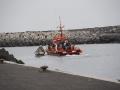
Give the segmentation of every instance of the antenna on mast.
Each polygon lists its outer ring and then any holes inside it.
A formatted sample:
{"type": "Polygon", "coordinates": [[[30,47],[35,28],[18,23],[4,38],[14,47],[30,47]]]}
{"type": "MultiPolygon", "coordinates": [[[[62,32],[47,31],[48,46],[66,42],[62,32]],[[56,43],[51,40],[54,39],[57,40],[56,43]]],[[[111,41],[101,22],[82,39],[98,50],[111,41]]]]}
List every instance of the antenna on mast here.
{"type": "Polygon", "coordinates": [[[57,27],[59,28],[61,33],[61,38],[63,35],[63,31],[64,25],[62,25],[60,16],[59,15],[59,19],[60,25],[57,27]]]}

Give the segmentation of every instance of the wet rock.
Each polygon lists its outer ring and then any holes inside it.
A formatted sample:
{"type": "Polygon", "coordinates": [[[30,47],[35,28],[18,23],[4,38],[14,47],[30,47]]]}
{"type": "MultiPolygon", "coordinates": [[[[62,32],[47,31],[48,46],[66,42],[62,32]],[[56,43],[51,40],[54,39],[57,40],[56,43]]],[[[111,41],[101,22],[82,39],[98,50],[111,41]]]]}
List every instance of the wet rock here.
{"type": "Polygon", "coordinates": [[[3,59],[7,61],[11,61],[19,64],[24,64],[24,62],[20,60],[17,60],[11,53],[10,55],[8,51],[7,51],[3,48],[1,49],[0,50],[0,59],[2,59],[3,61],[3,59]]]}
{"type": "Polygon", "coordinates": [[[5,60],[4,59],[0,59],[0,64],[3,64],[5,60]]]}
{"type": "Polygon", "coordinates": [[[20,64],[24,64],[25,63],[21,60],[17,60],[16,63],[20,64]]]}

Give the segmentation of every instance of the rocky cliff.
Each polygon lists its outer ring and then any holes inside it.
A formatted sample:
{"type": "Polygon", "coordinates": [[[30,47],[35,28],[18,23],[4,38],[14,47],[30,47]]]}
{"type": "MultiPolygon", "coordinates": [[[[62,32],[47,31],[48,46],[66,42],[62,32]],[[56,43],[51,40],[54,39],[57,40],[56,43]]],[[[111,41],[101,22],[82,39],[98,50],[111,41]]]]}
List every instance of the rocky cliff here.
{"type": "MultiPolygon", "coordinates": [[[[64,33],[72,43],[76,44],[93,43],[120,43],[120,25],[116,26],[100,27],[90,28],[80,29],[64,30],[64,33]]],[[[22,46],[26,46],[41,45],[45,45],[51,42],[51,39],[58,33],[60,33],[56,30],[53,30],[49,31],[29,31],[23,32],[7,33],[0,33],[0,47],[7,47],[22,46]]]]}

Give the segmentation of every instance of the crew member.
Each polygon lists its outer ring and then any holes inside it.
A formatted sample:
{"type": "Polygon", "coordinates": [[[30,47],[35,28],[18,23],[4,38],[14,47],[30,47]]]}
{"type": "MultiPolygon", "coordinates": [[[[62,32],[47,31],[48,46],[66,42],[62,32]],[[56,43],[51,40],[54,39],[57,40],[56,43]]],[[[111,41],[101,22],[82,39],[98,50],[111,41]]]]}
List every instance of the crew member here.
{"type": "Polygon", "coordinates": [[[71,44],[67,41],[69,40],[65,40],[64,45],[63,43],[63,47],[66,51],[69,47],[70,49],[71,44]]]}

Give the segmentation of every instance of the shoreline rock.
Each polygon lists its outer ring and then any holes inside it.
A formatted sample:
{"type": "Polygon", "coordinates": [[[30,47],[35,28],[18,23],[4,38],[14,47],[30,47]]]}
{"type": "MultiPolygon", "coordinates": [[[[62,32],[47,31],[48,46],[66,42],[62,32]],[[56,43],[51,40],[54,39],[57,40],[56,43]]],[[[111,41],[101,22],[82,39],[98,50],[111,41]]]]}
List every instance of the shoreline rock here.
{"type": "Polygon", "coordinates": [[[16,59],[11,53],[10,55],[8,51],[7,51],[3,48],[1,49],[0,50],[0,59],[4,59],[4,61],[11,61],[19,64],[23,64],[25,63],[21,60],[16,59]]]}

